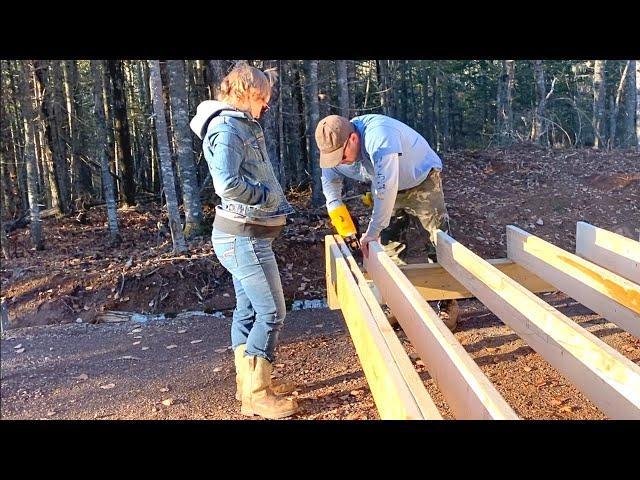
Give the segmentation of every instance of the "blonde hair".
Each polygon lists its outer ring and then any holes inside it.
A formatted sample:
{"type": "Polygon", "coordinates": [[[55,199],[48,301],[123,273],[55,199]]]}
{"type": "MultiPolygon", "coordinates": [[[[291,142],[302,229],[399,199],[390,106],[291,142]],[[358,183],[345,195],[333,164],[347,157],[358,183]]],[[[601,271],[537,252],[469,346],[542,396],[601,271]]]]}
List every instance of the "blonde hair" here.
{"type": "Polygon", "coordinates": [[[246,61],[239,61],[221,82],[218,100],[228,103],[234,106],[239,103],[247,96],[251,94],[251,89],[254,89],[258,95],[265,99],[270,98],[272,87],[275,83],[277,79],[277,73],[274,68],[263,71],[251,66],[246,61]]]}

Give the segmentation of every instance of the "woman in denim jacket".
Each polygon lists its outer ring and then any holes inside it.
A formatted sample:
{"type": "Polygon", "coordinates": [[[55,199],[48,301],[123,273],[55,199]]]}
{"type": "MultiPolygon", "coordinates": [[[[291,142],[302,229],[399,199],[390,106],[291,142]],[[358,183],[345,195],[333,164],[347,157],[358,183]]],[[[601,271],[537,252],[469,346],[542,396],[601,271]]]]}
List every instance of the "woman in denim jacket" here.
{"type": "Polygon", "coordinates": [[[221,199],[221,205],[217,206],[212,233],[212,241],[215,253],[221,263],[232,275],[236,298],[236,303],[231,330],[231,338],[235,359],[237,387],[236,398],[242,401],[241,413],[248,416],[259,415],[268,418],[282,418],[293,414],[297,409],[296,401],[277,394],[290,392],[291,387],[271,384],[272,364],[279,335],[286,313],[285,301],[278,268],[271,244],[286,224],[286,215],[293,212],[275,175],[267,153],[263,131],[257,120],[269,107],[272,86],[276,78],[275,72],[263,72],[241,61],[222,81],[218,101],[205,100],[197,108],[197,113],[190,123],[191,128],[203,141],[203,152],[211,173],[215,190],[221,199]]]}

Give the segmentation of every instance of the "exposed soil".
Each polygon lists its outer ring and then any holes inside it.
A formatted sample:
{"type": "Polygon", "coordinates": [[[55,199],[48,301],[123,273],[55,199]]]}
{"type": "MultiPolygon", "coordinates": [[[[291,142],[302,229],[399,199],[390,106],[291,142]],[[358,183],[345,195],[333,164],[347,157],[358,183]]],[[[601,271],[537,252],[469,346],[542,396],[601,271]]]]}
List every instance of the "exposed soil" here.
{"type": "MultiPolygon", "coordinates": [[[[30,248],[28,228],[12,232],[10,237],[13,259],[1,261],[2,296],[8,300],[10,328],[7,338],[2,340],[2,418],[241,418],[234,396],[233,358],[228,346],[230,315],[235,300],[230,277],[217,261],[207,237],[192,242],[190,256],[173,257],[170,237],[158,230],[157,221],[166,217],[156,204],[143,204],[136,209],[118,211],[123,244],[113,249],[109,244],[105,208],[95,207],[87,213],[87,224],[80,224],[73,217],[43,221],[47,249],[38,253],[30,248]],[[145,323],[93,324],[98,313],[109,309],[145,313],[224,310],[227,316],[224,320],[201,317],[145,323]],[[171,398],[176,402],[167,406],[160,402],[171,398]]],[[[515,225],[571,252],[575,248],[575,223],[581,220],[638,240],[640,232],[640,154],[631,151],[547,150],[528,145],[506,150],[462,151],[445,155],[444,189],[451,220],[451,235],[483,258],[505,258],[505,225],[515,225]]],[[[375,407],[340,312],[309,310],[288,313],[276,363],[276,373],[297,383],[301,412],[294,418],[377,418],[375,407]]],[[[521,418],[606,418],[584,396],[477,300],[461,301],[462,317],[455,335],[521,418]]],[[[298,210],[275,245],[287,301],[325,297],[323,236],[332,233],[324,209],[307,209],[309,194],[291,194],[291,201],[298,210]]],[[[640,362],[640,341],[560,293],[541,297],[636,363],[640,362]]],[[[451,418],[448,407],[401,330],[397,331],[432,397],[446,418],[451,418]]],[[[366,226],[368,209],[356,200],[350,203],[351,212],[366,226]]],[[[408,251],[413,262],[424,261],[424,250],[418,240],[408,251]]],[[[419,241],[427,238],[420,228],[414,232],[419,241]]],[[[212,205],[208,205],[206,219],[211,222],[212,205]]]]}

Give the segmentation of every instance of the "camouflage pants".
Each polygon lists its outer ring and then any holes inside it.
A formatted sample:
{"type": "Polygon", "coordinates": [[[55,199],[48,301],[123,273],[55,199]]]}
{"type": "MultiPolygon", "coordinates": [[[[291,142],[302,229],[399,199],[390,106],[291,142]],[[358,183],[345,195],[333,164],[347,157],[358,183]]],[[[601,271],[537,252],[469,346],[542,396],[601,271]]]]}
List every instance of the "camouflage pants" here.
{"type": "Polygon", "coordinates": [[[409,240],[408,235],[411,224],[419,222],[429,235],[426,245],[428,259],[432,262],[437,262],[435,243],[435,234],[438,229],[450,234],[449,218],[444,199],[441,177],[441,171],[437,169],[432,169],[427,178],[419,185],[410,189],[398,192],[393,212],[389,226],[381,232],[380,241],[385,251],[397,265],[404,264],[409,240]]]}

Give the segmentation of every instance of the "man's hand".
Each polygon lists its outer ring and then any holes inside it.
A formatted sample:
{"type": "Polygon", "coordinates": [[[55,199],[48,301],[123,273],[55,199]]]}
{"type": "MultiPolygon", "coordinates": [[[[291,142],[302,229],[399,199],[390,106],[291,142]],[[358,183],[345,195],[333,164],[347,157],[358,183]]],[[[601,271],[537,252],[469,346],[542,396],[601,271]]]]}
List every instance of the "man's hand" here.
{"type": "Polygon", "coordinates": [[[361,247],[364,257],[368,258],[369,249],[368,244],[369,242],[374,241],[378,241],[380,237],[376,237],[370,236],[365,233],[366,234],[363,234],[360,240],[361,247]]]}

